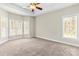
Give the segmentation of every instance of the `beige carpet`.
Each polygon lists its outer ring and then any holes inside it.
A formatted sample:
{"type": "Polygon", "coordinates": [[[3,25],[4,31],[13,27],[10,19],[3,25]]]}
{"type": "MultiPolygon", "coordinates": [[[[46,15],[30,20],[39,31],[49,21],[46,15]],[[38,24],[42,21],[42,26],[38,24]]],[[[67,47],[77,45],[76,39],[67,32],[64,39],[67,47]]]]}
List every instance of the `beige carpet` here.
{"type": "Polygon", "coordinates": [[[20,39],[6,42],[5,44],[0,45],[0,55],[3,56],[66,56],[79,55],[79,48],[77,47],[70,46],[63,44],[50,41],[39,39],[31,38],[33,39],[20,39]]]}

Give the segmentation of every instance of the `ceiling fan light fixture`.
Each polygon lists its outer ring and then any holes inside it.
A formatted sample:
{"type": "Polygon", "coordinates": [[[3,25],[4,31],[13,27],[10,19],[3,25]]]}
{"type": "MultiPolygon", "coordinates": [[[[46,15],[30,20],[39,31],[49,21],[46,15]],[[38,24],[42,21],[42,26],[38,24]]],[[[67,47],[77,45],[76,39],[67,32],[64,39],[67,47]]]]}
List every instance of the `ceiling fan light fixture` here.
{"type": "Polygon", "coordinates": [[[35,10],[35,9],[42,10],[42,8],[38,5],[41,3],[30,3],[30,6],[29,6],[31,9],[33,13],[35,10]]]}
{"type": "Polygon", "coordinates": [[[32,9],[36,9],[36,6],[32,5],[30,5],[31,10],[32,9]]]}

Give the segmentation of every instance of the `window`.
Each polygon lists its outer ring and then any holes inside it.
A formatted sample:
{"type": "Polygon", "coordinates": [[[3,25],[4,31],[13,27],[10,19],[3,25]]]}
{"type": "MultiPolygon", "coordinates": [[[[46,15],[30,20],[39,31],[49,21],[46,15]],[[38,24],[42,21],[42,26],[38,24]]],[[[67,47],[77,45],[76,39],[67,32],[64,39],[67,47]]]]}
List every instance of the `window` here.
{"type": "Polygon", "coordinates": [[[63,36],[66,38],[70,38],[77,39],[77,16],[71,16],[63,18],[63,36]]]}
{"type": "Polygon", "coordinates": [[[23,20],[22,19],[20,20],[16,20],[16,29],[17,33],[16,31],[17,35],[23,35],[22,30],[23,32],[22,28],[23,20]]]}
{"type": "Polygon", "coordinates": [[[8,36],[8,20],[6,16],[2,15],[0,18],[0,35],[1,39],[9,37],[8,36]]]}
{"type": "Polygon", "coordinates": [[[30,34],[29,33],[29,20],[24,20],[24,35],[30,34]]]}
{"type": "Polygon", "coordinates": [[[16,17],[14,18],[15,17],[11,18],[10,18],[9,22],[10,30],[10,36],[12,36],[23,35],[22,30],[23,21],[21,17],[21,19],[16,17]]]}
{"type": "Polygon", "coordinates": [[[18,34],[17,33],[16,28],[17,30],[16,24],[16,20],[12,19],[10,19],[9,22],[9,27],[10,25],[9,30],[10,30],[9,34],[10,36],[14,36],[18,34]]]}

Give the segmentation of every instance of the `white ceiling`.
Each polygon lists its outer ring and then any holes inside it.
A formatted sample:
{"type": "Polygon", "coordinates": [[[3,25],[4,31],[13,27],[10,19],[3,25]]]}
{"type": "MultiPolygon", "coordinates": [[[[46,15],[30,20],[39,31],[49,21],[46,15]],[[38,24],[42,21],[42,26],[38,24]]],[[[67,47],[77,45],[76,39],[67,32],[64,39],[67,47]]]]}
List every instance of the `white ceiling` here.
{"type": "Polygon", "coordinates": [[[0,8],[2,8],[10,12],[22,15],[23,15],[27,16],[25,15],[30,16],[35,16],[46,13],[51,11],[55,11],[60,9],[65,8],[69,6],[76,4],[74,3],[41,3],[40,6],[41,7],[44,9],[42,11],[38,10],[35,10],[35,13],[32,13],[30,8],[28,7],[29,5],[29,3],[6,3],[8,4],[4,3],[0,3],[0,8]]]}

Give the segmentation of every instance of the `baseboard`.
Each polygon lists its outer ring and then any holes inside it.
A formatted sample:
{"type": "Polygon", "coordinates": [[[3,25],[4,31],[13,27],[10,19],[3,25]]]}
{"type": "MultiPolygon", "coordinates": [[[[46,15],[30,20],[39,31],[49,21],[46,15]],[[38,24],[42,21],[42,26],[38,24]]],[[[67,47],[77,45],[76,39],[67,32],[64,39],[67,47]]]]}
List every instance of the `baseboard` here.
{"type": "Polygon", "coordinates": [[[77,47],[79,47],[79,45],[77,44],[75,44],[67,42],[57,40],[53,39],[52,39],[41,37],[37,36],[39,37],[35,37],[37,38],[47,40],[56,42],[65,44],[77,47]]]}
{"type": "Polygon", "coordinates": [[[8,40],[3,39],[3,41],[1,38],[0,43],[0,45],[3,44],[9,40],[7,39],[8,40]]]}
{"type": "Polygon", "coordinates": [[[8,41],[16,40],[21,39],[27,39],[31,37],[25,36],[26,37],[20,36],[9,36],[11,37],[7,38],[0,39],[0,45],[8,41]]]}
{"type": "MultiPolygon", "coordinates": [[[[53,39],[51,39],[43,37],[33,37],[36,38],[42,39],[46,40],[53,41],[65,44],[73,46],[79,47],[79,44],[75,44],[67,42],[57,40],[53,39]]],[[[0,41],[0,45],[8,41],[8,39],[4,40],[6,39],[1,39],[0,41]]]]}

